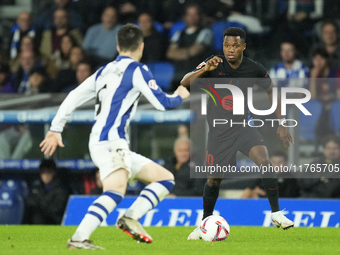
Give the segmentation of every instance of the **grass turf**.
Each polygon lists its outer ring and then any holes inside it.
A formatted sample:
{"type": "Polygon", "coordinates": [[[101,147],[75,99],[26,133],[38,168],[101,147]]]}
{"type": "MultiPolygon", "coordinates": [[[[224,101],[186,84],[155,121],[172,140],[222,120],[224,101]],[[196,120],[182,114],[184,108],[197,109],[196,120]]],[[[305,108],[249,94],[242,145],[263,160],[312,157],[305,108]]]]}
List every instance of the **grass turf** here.
{"type": "Polygon", "coordinates": [[[195,254],[237,254],[248,255],[259,254],[263,255],[296,254],[300,255],[321,254],[340,254],[340,231],[336,228],[294,228],[284,231],[282,229],[255,227],[231,227],[231,233],[226,241],[216,242],[204,242],[203,240],[193,241],[186,241],[187,237],[193,229],[192,227],[148,227],[146,229],[153,238],[154,242],[150,244],[138,243],[115,227],[101,227],[95,231],[91,238],[94,243],[103,247],[107,250],[66,250],[66,241],[72,235],[76,228],[72,227],[50,226],[0,226],[0,254],[22,254],[26,255],[55,254],[131,254],[140,255],[145,254],[149,255],[158,254],[184,255],[195,254]]]}

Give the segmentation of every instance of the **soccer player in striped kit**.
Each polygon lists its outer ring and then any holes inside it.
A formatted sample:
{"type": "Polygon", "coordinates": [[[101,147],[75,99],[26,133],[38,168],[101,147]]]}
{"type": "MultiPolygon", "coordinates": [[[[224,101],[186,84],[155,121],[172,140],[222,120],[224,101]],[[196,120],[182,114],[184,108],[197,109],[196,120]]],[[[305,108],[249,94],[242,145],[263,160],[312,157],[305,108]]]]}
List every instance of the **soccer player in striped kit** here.
{"type": "Polygon", "coordinates": [[[89,147],[92,160],[99,169],[103,187],[103,194],[97,199],[93,203],[74,234],[68,241],[68,249],[103,249],[102,247],[94,245],[89,239],[94,230],[99,226],[122,200],[126,190],[127,183],[138,180],[148,184],[141,192],[139,196],[127,211],[123,217],[119,219],[117,223],[118,227],[138,241],[147,243],[151,243],[152,239],[139,222],[140,218],[164,199],[170,192],[174,185],[174,177],[171,172],[147,158],[129,150],[129,139],[127,131],[130,121],[136,110],[140,95],[143,94],[156,109],[161,110],[178,107],[190,94],[186,88],[181,86],[171,95],[165,94],[157,85],[152,74],[145,65],[139,63],[142,56],[144,45],[142,32],[136,25],[128,24],[120,28],[117,36],[119,56],[113,61],[102,67],[70,93],[61,105],[44,140],[40,143],[41,151],[52,156],[57,146],[63,147],[61,133],[67,120],[76,108],[91,99],[96,98],[95,113],[95,122],[92,128],[89,141],[89,147]]]}

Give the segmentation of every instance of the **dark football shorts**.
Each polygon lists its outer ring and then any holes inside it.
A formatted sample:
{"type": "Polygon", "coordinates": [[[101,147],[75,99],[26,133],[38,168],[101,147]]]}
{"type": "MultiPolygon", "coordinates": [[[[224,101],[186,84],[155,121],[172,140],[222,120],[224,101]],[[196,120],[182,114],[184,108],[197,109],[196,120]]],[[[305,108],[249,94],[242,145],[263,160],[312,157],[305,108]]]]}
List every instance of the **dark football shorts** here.
{"type": "Polygon", "coordinates": [[[212,165],[227,166],[236,166],[236,153],[239,151],[248,157],[251,148],[257,145],[266,145],[264,141],[263,137],[259,132],[257,128],[247,126],[239,128],[239,129],[235,135],[222,141],[214,140],[208,137],[208,142],[206,156],[206,166],[212,165]]]}

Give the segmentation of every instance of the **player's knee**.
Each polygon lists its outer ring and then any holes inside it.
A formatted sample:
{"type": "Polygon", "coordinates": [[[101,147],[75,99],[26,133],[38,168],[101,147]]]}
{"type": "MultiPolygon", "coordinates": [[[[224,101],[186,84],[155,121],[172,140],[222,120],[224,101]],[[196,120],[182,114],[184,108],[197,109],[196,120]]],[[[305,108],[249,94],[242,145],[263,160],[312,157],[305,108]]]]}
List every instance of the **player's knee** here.
{"type": "Polygon", "coordinates": [[[263,165],[262,166],[266,165],[267,166],[271,163],[269,158],[267,157],[259,157],[256,161],[257,165],[259,166],[263,165]]]}
{"type": "Polygon", "coordinates": [[[168,170],[166,174],[164,174],[164,180],[171,180],[171,181],[175,180],[174,175],[169,171],[168,170]]]}
{"type": "Polygon", "coordinates": [[[209,178],[207,181],[207,183],[209,187],[219,187],[222,180],[223,179],[217,178],[209,178]]]}

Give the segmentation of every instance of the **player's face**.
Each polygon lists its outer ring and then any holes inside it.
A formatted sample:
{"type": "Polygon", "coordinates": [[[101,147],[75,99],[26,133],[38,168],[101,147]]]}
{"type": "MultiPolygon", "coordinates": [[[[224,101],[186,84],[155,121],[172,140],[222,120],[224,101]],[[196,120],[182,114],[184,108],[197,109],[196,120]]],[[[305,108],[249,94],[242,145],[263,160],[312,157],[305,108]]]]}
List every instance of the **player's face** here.
{"type": "Polygon", "coordinates": [[[293,45],[289,43],[283,43],[281,46],[281,50],[280,52],[282,60],[287,63],[292,63],[295,59],[295,49],[294,45],[293,45]]]}
{"type": "Polygon", "coordinates": [[[178,163],[182,164],[186,162],[190,159],[190,143],[186,141],[179,141],[176,143],[175,150],[174,148],[175,155],[177,162],[178,163]]]}
{"type": "Polygon", "coordinates": [[[340,150],[339,146],[335,142],[331,141],[326,144],[323,152],[326,159],[333,160],[338,159],[340,156],[340,150]]]}
{"type": "Polygon", "coordinates": [[[227,61],[233,63],[238,61],[242,58],[243,54],[244,49],[245,51],[246,45],[242,39],[238,36],[225,36],[223,44],[223,51],[227,61]]]}
{"type": "Polygon", "coordinates": [[[322,36],[323,40],[326,45],[332,45],[336,44],[337,40],[337,36],[336,29],[332,24],[326,24],[323,28],[322,32],[322,36]]]}

